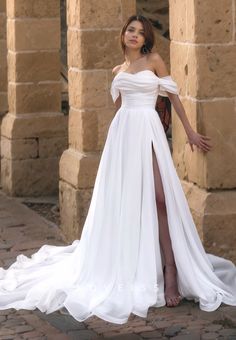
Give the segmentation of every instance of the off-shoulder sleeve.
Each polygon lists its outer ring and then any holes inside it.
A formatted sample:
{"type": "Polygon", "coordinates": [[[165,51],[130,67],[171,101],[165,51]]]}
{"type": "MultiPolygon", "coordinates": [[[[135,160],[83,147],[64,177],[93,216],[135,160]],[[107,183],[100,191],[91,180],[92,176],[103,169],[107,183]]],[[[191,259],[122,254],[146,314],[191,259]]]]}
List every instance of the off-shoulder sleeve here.
{"type": "Polygon", "coordinates": [[[172,94],[177,94],[179,93],[178,88],[176,82],[174,82],[171,76],[164,76],[166,77],[159,78],[159,95],[167,97],[168,96],[167,92],[174,93],[172,94]]]}
{"type": "Polygon", "coordinates": [[[116,86],[114,82],[114,79],[111,84],[110,93],[112,97],[114,104],[119,95],[119,90],[116,86]]]}

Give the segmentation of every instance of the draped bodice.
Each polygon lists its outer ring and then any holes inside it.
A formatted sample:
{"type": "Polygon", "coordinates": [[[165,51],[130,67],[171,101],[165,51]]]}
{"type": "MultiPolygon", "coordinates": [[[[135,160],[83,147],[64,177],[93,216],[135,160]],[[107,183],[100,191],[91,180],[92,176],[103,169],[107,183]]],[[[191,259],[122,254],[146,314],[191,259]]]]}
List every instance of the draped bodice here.
{"type": "Polygon", "coordinates": [[[113,101],[115,102],[119,95],[120,92],[122,100],[122,106],[126,106],[130,107],[137,106],[149,106],[155,108],[157,97],[159,95],[164,96],[168,96],[167,92],[178,94],[178,89],[176,84],[171,77],[172,76],[167,76],[159,78],[155,73],[150,70],[144,70],[136,73],[120,72],[115,76],[112,82],[110,91],[113,101]]]}

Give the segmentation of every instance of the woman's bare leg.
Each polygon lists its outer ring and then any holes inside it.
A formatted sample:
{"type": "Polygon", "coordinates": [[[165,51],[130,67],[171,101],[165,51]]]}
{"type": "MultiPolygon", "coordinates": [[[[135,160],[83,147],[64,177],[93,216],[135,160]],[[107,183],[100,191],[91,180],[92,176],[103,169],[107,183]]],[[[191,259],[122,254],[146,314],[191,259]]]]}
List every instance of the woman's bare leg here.
{"type": "Polygon", "coordinates": [[[155,187],[156,203],[158,215],[159,229],[159,235],[160,243],[163,253],[165,261],[165,271],[164,275],[165,285],[165,292],[166,302],[168,306],[175,306],[179,303],[180,299],[177,297],[180,295],[178,289],[176,276],[177,272],[170,236],[169,231],[166,208],[164,192],[160,173],[155,153],[152,144],[153,167],[155,187]]]}

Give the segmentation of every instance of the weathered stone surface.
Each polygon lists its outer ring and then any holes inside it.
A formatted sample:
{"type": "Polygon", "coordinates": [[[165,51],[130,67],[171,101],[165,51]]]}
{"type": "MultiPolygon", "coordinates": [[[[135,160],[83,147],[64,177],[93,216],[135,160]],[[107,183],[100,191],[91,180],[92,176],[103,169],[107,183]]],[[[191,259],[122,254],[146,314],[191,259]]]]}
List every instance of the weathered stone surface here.
{"type": "MultiPolygon", "coordinates": [[[[2,39],[0,41],[0,92],[6,92],[7,90],[7,53],[6,44],[6,40],[2,39]]],[[[0,109],[1,111],[1,107],[0,109]]]]}
{"type": "MultiPolygon", "coordinates": [[[[177,41],[181,41],[183,42],[187,40],[188,33],[189,27],[187,29],[187,15],[186,17],[187,6],[186,2],[192,2],[192,0],[171,0],[173,1],[169,1],[169,6],[170,26],[170,36],[171,40],[177,41]]],[[[190,21],[193,17],[192,13],[191,16],[190,21]]]]}
{"type": "Polygon", "coordinates": [[[91,108],[102,108],[106,106],[107,86],[106,71],[102,70],[97,71],[76,71],[73,69],[69,69],[69,99],[70,105],[74,108],[78,109],[91,108]]]}
{"type": "Polygon", "coordinates": [[[67,149],[62,155],[60,162],[60,179],[71,184],[75,188],[83,189],[92,188],[94,185],[96,175],[100,158],[97,154],[93,154],[86,155],[78,152],[72,149],[67,149]]]}
{"type": "Polygon", "coordinates": [[[2,136],[1,139],[1,143],[2,155],[4,158],[16,160],[17,159],[19,160],[24,159],[37,158],[38,156],[38,144],[37,139],[33,138],[21,139],[11,140],[2,136]]]}
{"type": "MultiPolygon", "coordinates": [[[[136,13],[136,0],[128,0],[130,1],[125,0],[121,0],[121,9],[122,19],[122,24],[130,17],[128,16],[135,15],[136,13]]],[[[121,24],[120,26],[122,26],[121,24]]]]}
{"type": "Polygon", "coordinates": [[[83,227],[88,210],[91,199],[93,189],[76,189],[71,185],[63,181],[59,181],[59,195],[61,218],[61,228],[67,240],[72,242],[75,239],[80,239],[83,227]]]}
{"type": "Polygon", "coordinates": [[[38,51],[30,53],[22,53],[14,52],[10,51],[8,55],[8,65],[9,69],[8,73],[9,81],[14,82],[27,82],[50,81],[48,80],[56,81],[60,81],[60,57],[58,51],[38,51]]]}
{"type": "Polygon", "coordinates": [[[10,18],[19,17],[25,18],[26,17],[34,17],[38,18],[45,17],[59,17],[60,13],[60,7],[58,3],[58,0],[39,0],[41,1],[35,0],[31,0],[30,2],[26,0],[20,0],[14,1],[10,0],[6,0],[7,4],[7,14],[10,18]]]}
{"type": "Polygon", "coordinates": [[[210,188],[234,188],[236,184],[235,174],[236,172],[236,165],[226,160],[233,159],[235,151],[234,147],[236,144],[236,135],[234,127],[236,123],[236,119],[234,111],[235,104],[233,99],[201,102],[197,102],[185,99],[184,98],[183,102],[187,115],[193,128],[198,132],[211,138],[210,142],[213,146],[212,150],[205,154],[194,146],[195,152],[192,153],[189,144],[186,144],[187,137],[180,121],[176,114],[172,115],[173,123],[173,157],[179,176],[183,179],[196,183],[201,187],[210,188]],[[225,137],[230,135],[230,140],[225,137]]]}
{"type": "Polygon", "coordinates": [[[56,194],[58,190],[58,165],[59,161],[58,156],[54,158],[35,159],[19,160],[10,160],[6,158],[2,158],[2,165],[1,173],[3,180],[2,185],[3,189],[7,194],[15,196],[38,196],[43,195],[56,194]],[[24,178],[26,180],[21,180],[24,178]]]}
{"type": "Polygon", "coordinates": [[[61,109],[61,91],[60,93],[61,85],[60,81],[50,82],[26,83],[9,83],[8,90],[8,94],[9,110],[11,113],[15,113],[19,114],[24,113],[55,112],[59,112],[61,109]]]}
{"type": "MultiPolygon", "coordinates": [[[[182,45],[171,41],[170,48],[170,60],[172,60],[171,65],[171,73],[172,77],[177,83],[179,91],[180,96],[184,96],[186,95],[187,85],[189,70],[188,61],[189,61],[188,54],[189,48],[186,44],[182,45]]],[[[192,78],[193,83],[195,80],[195,78],[192,78]]]]}
{"type": "Polygon", "coordinates": [[[235,97],[236,79],[236,62],[235,58],[236,50],[236,45],[220,46],[215,46],[191,46],[190,50],[192,51],[189,55],[189,67],[190,79],[188,82],[188,87],[187,94],[200,99],[204,98],[225,97],[235,97]],[[197,80],[192,80],[196,77],[197,80]]]}
{"type": "Polygon", "coordinates": [[[15,51],[33,50],[52,49],[60,49],[60,19],[50,19],[46,18],[44,19],[34,19],[22,20],[16,21],[12,19],[8,19],[7,22],[8,49],[15,51]]]}
{"type": "Polygon", "coordinates": [[[6,0],[0,0],[0,12],[6,12],[6,0]]]}
{"type": "Polygon", "coordinates": [[[90,30],[86,31],[81,30],[69,29],[68,34],[68,41],[74,48],[69,49],[69,53],[68,57],[70,66],[75,67],[82,69],[105,69],[114,67],[114,65],[121,63],[121,53],[119,43],[119,35],[114,33],[114,31],[110,30],[90,30]],[[77,51],[80,50],[80,53],[77,51]]]}
{"type": "MultiPolygon", "coordinates": [[[[235,231],[236,217],[236,209],[235,205],[236,195],[236,191],[232,190],[211,192],[199,188],[195,185],[182,180],[181,183],[184,191],[195,223],[200,237],[207,251],[217,254],[221,256],[221,250],[223,246],[228,245],[226,250],[234,249],[234,245],[236,241],[235,231]]],[[[230,259],[232,254],[228,252],[229,256],[226,256],[230,259]]]]}
{"type": "Polygon", "coordinates": [[[215,149],[208,153],[206,159],[206,165],[207,169],[206,174],[206,187],[211,188],[235,188],[236,184],[236,164],[230,160],[235,158],[236,132],[235,128],[236,124],[235,105],[233,98],[232,100],[221,100],[210,102],[200,102],[198,105],[198,118],[199,130],[212,138],[212,143],[215,149]]]}
{"type": "MultiPolygon", "coordinates": [[[[120,0],[112,0],[114,1],[105,0],[101,2],[95,0],[87,1],[82,1],[72,0],[67,2],[67,20],[68,26],[73,26],[84,29],[87,28],[111,28],[120,28],[123,22],[121,14],[120,0]]],[[[131,10],[133,8],[130,5],[131,1],[129,0],[126,6],[130,6],[131,10]]],[[[135,2],[132,0],[133,4],[135,2]]]]}
{"type": "Polygon", "coordinates": [[[220,0],[198,1],[190,0],[174,0],[169,2],[170,4],[170,37],[175,41],[202,43],[221,43],[231,42],[233,38],[232,16],[234,15],[233,11],[232,0],[227,0],[223,2],[220,0]]]}
{"type": "Polygon", "coordinates": [[[86,152],[89,151],[99,151],[103,149],[109,126],[113,117],[113,113],[111,109],[104,108],[103,110],[79,110],[71,109],[69,117],[69,146],[77,150],[86,152]]]}
{"type": "Polygon", "coordinates": [[[38,142],[39,144],[39,157],[41,158],[58,157],[56,156],[60,157],[65,149],[68,147],[68,140],[67,136],[59,137],[53,137],[52,135],[52,138],[40,138],[38,142]]]}
{"type": "Polygon", "coordinates": [[[7,92],[3,93],[5,92],[1,92],[0,95],[0,120],[3,114],[4,116],[4,113],[6,113],[8,109],[8,97],[7,92]]]}
{"type": "Polygon", "coordinates": [[[1,14],[0,12],[0,39],[6,39],[6,15],[3,11],[1,14]]]}
{"type": "MultiPolygon", "coordinates": [[[[232,16],[234,15],[233,11],[232,0],[226,0],[223,2],[220,0],[210,0],[206,1],[200,0],[202,1],[194,1],[194,20],[195,22],[194,29],[191,30],[193,26],[187,15],[187,27],[190,28],[190,36],[191,41],[202,43],[224,43],[231,42],[233,38],[233,27],[232,16]]],[[[193,1],[187,1],[188,4],[193,1]]]]}
{"type": "Polygon", "coordinates": [[[67,135],[67,123],[68,117],[60,113],[46,113],[41,115],[35,116],[34,114],[27,116],[16,116],[12,114],[8,114],[3,118],[2,123],[2,136],[6,137],[10,139],[19,139],[41,137],[47,138],[65,136],[67,135]]]}
{"type": "Polygon", "coordinates": [[[236,62],[234,57],[236,52],[236,45],[220,46],[209,46],[180,44],[173,42],[171,44],[171,58],[173,61],[171,67],[172,75],[179,85],[181,95],[187,95],[201,99],[219,97],[232,97],[235,95],[236,81],[236,62]]]}

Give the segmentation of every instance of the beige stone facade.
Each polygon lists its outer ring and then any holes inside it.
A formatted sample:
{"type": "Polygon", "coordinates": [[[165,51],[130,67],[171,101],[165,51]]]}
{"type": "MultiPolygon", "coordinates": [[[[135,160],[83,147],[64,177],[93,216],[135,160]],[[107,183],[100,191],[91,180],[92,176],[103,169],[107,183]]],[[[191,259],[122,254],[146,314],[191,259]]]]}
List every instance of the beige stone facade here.
{"type": "Polygon", "coordinates": [[[236,78],[235,1],[228,0],[223,1],[217,0],[201,1],[187,0],[170,0],[171,61],[171,71],[180,88],[180,95],[190,121],[195,129],[200,133],[212,137],[213,150],[206,154],[196,149],[192,154],[188,143],[182,125],[176,115],[173,115],[173,156],[176,167],[183,184],[193,214],[203,241],[209,252],[214,248],[214,252],[220,254],[222,249],[235,247],[236,237],[235,231],[236,219],[236,165],[234,161],[236,149],[236,132],[235,127],[236,121],[235,108],[236,78]]]}
{"type": "Polygon", "coordinates": [[[191,153],[181,122],[176,114],[172,114],[173,136],[173,158],[200,235],[207,249],[221,255],[223,249],[233,249],[235,243],[236,205],[236,166],[234,160],[236,140],[235,123],[236,57],[235,19],[236,7],[235,0],[169,0],[150,1],[138,0],[107,0],[99,1],[67,0],[67,55],[62,53],[63,57],[68,62],[69,118],[63,114],[61,109],[60,52],[61,45],[60,6],[65,10],[65,1],[51,0],[0,0],[0,99],[1,147],[1,173],[3,190],[10,195],[23,196],[32,196],[53,194],[59,191],[61,226],[69,242],[80,237],[90,202],[98,166],[110,123],[114,115],[114,108],[109,91],[112,78],[111,68],[124,60],[119,45],[119,32],[126,18],[135,13],[144,14],[161,26],[155,31],[156,43],[154,50],[160,53],[178,84],[181,98],[192,126],[199,132],[211,136],[214,150],[204,155],[199,149],[191,153]],[[170,41],[164,37],[170,22],[170,41]]]}
{"type": "Polygon", "coordinates": [[[60,8],[57,0],[48,1],[44,0],[39,1],[35,0],[30,1],[24,0],[7,0],[7,52],[8,72],[8,104],[9,110],[2,120],[1,133],[1,178],[3,190],[10,195],[21,196],[32,196],[52,194],[58,192],[58,169],[59,159],[63,151],[67,146],[67,118],[61,112],[61,92],[59,51],[60,47],[60,8]]]}
{"type": "MultiPolygon", "coordinates": [[[[3,116],[4,116],[8,109],[7,92],[7,52],[6,31],[6,1],[4,0],[0,0],[0,127],[1,129],[1,124],[3,116]]],[[[0,171],[1,169],[1,157],[0,159],[0,171]]],[[[1,145],[0,147],[0,157],[1,155],[1,145]]]]}
{"type": "Polygon", "coordinates": [[[102,0],[102,2],[81,0],[81,1],[72,0],[68,2],[67,12],[68,36],[68,62],[70,111],[69,118],[69,149],[64,152],[60,161],[60,200],[62,228],[66,236],[71,240],[80,237],[90,201],[100,158],[109,125],[114,115],[114,108],[109,91],[112,78],[111,69],[123,59],[119,45],[119,31],[126,18],[135,12],[135,0],[117,1],[102,0]]]}

